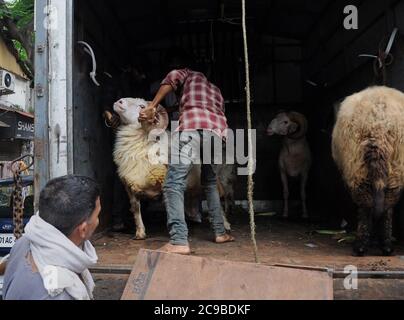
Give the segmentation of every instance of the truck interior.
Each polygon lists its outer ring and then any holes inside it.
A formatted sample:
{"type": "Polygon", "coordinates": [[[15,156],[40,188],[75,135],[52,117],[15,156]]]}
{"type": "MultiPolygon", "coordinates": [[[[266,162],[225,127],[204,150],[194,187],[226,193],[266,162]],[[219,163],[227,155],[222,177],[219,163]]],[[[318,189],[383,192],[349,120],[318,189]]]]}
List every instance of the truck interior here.
{"type": "MultiPolygon", "coordinates": [[[[404,91],[403,71],[404,65],[404,20],[399,18],[404,12],[403,2],[394,1],[351,0],[347,1],[316,0],[248,0],[247,5],[247,20],[252,89],[252,108],[253,126],[257,131],[257,167],[255,177],[255,200],[264,204],[262,210],[257,210],[257,238],[263,263],[281,263],[340,268],[353,262],[367,270],[400,269],[404,263],[399,257],[404,251],[398,246],[398,256],[386,259],[374,256],[360,260],[351,257],[349,238],[356,225],[356,208],[345,188],[331,155],[331,137],[335,116],[335,109],[342,98],[375,84],[383,83],[404,91]],[[304,114],[309,121],[308,140],[314,157],[308,185],[309,223],[299,220],[301,214],[299,184],[293,183],[290,196],[294,200],[290,220],[281,219],[283,196],[278,160],[282,139],[266,136],[267,126],[279,110],[293,110],[304,114]],[[390,54],[393,59],[386,64],[384,77],[374,58],[359,56],[363,54],[376,55],[386,49],[394,28],[398,28],[390,54]],[[345,30],[344,25],[344,9],[347,4],[360,8],[359,30],[345,30]],[[347,230],[346,234],[318,234],[318,230],[347,230]],[[269,213],[279,212],[274,218],[269,213]]],[[[114,134],[105,124],[102,114],[104,110],[111,110],[113,102],[123,97],[153,98],[152,86],[158,84],[169,71],[164,64],[167,52],[174,47],[182,47],[193,55],[210,80],[220,87],[226,102],[226,113],[231,129],[246,129],[245,70],[241,23],[241,0],[174,0],[128,1],[89,0],[74,2],[74,62],[73,66],[74,126],[74,173],[90,176],[98,180],[103,188],[103,209],[101,230],[109,230],[114,203],[114,182],[116,169],[112,157],[114,134]],[[92,59],[79,41],[85,41],[94,50],[98,87],[89,75],[93,68],[92,59]]],[[[249,236],[248,213],[241,207],[246,199],[247,177],[237,177],[236,198],[240,207],[230,217],[238,242],[220,248],[209,242],[209,225],[191,227],[192,245],[199,255],[239,261],[254,261],[249,236]]],[[[108,265],[131,265],[139,248],[159,248],[167,238],[164,212],[153,213],[152,206],[143,214],[149,238],[142,242],[133,241],[130,234],[124,235],[102,233],[95,239],[101,262],[108,265]]],[[[395,219],[395,235],[398,242],[404,238],[404,219],[398,214],[404,212],[399,204],[395,219]]]]}

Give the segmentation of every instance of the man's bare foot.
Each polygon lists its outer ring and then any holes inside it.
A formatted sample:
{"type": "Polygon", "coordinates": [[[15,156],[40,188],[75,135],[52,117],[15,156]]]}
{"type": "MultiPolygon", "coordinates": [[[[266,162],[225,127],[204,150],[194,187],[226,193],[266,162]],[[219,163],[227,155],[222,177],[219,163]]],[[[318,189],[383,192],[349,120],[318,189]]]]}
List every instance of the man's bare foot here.
{"type": "Polygon", "coordinates": [[[170,243],[167,244],[158,250],[159,251],[165,252],[168,253],[184,255],[190,255],[191,253],[190,247],[188,246],[173,245],[170,243]]]}
{"type": "Polygon", "coordinates": [[[230,242],[234,242],[235,240],[235,238],[228,234],[224,234],[226,235],[216,237],[215,242],[215,243],[220,244],[228,243],[230,242]]]}

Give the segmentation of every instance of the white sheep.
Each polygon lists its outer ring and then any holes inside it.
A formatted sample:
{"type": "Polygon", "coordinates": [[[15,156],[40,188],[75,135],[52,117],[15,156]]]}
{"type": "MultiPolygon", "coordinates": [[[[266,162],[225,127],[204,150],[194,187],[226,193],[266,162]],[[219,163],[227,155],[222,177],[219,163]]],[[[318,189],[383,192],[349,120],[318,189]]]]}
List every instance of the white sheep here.
{"type": "Polygon", "coordinates": [[[369,244],[373,223],[381,222],[382,231],[381,238],[381,247],[384,255],[391,255],[394,250],[392,242],[392,230],[393,210],[400,198],[404,185],[404,94],[397,90],[385,87],[372,87],[346,98],[340,108],[333,134],[332,149],[333,157],[352,196],[354,201],[359,206],[357,240],[354,246],[354,254],[360,256],[365,255],[369,244]]]}
{"type": "Polygon", "coordinates": [[[270,136],[277,135],[284,136],[283,145],[279,157],[279,167],[283,185],[284,203],[284,210],[283,217],[286,218],[289,216],[289,205],[288,207],[289,194],[288,177],[301,177],[301,197],[303,209],[303,218],[309,218],[306,202],[306,186],[312,161],[310,148],[306,138],[307,128],[307,120],[304,115],[294,112],[280,112],[277,116],[271,123],[268,128],[267,133],[270,136]]]}
{"type": "MultiPolygon", "coordinates": [[[[166,128],[168,127],[169,121],[166,110],[160,105],[157,111],[158,117],[158,124],[152,125],[145,122],[140,123],[138,120],[141,110],[147,106],[148,102],[143,99],[127,98],[122,98],[114,104],[114,111],[121,117],[121,125],[117,131],[114,152],[114,160],[118,168],[118,174],[124,184],[130,200],[131,206],[131,210],[134,215],[136,227],[136,239],[141,240],[146,239],[146,233],[141,214],[140,199],[155,199],[160,197],[162,193],[162,189],[166,176],[169,157],[170,145],[170,135],[166,128]],[[161,139],[154,139],[159,135],[161,139]]],[[[200,175],[201,173],[200,166],[195,165],[192,169],[188,177],[187,184],[187,190],[185,194],[185,210],[191,219],[198,219],[199,215],[199,207],[201,190],[200,175]]],[[[226,229],[230,229],[230,224],[225,220],[226,229]]]]}

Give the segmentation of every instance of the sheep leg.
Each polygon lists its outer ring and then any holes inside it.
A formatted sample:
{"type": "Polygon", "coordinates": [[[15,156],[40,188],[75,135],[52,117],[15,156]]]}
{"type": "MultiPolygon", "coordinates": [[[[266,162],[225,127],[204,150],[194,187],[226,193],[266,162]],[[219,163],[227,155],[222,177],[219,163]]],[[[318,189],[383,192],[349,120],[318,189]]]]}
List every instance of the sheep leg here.
{"type": "MultiPolygon", "coordinates": [[[[227,231],[231,231],[231,225],[228,220],[227,216],[227,212],[224,208],[223,210],[223,206],[221,206],[221,209],[224,222],[224,226],[226,230],[227,231]]],[[[225,200],[225,204],[226,202],[228,200],[225,200]]],[[[226,207],[226,204],[225,205],[226,207]]]]}
{"type": "Polygon", "coordinates": [[[363,257],[366,253],[370,242],[371,230],[372,216],[369,209],[361,208],[358,211],[358,220],[357,239],[353,247],[355,257],[356,256],[363,257]]]}
{"type": "MultiPolygon", "coordinates": [[[[221,202],[221,211],[224,223],[225,230],[229,232],[232,231],[230,222],[228,220],[227,212],[228,212],[226,208],[227,204],[227,200],[225,198],[224,202],[224,206],[221,202]]],[[[211,224],[213,221],[212,217],[210,216],[209,215],[208,219],[211,224]]]]}
{"type": "Polygon", "coordinates": [[[301,185],[301,198],[303,210],[303,217],[304,219],[308,219],[309,217],[307,207],[307,202],[306,189],[308,178],[308,174],[309,173],[305,172],[302,174],[301,185]]]}
{"type": "Polygon", "coordinates": [[[225,211],[227,216],[231,214],[233,213],[231,212],[235,209],[235,205],[234,192],[232,185],[231,187],[231,191],[229,191],[225,198],[225,211]]]}
{"type": "Polygon", "coordinates": [[[283,216],[284,218],[288,218],[289,214],[289,205],[288,203],[289,199],[289,195],[288,178],[286,172],[283,170],[281,170],[281,176],[283,187],[284,205],[284,211],[283,216]]]}
{"type": "Polygon", "coordinates": [[[227,231],[231,231],[231,225],[228,220],[228,217],[231,213],[233,207],[232,202],[233,204],[232,196],[227,194],[224,200],[224,216],[225,227],[227,231]]]}
{"type": "Polygon", "coordinates": [[[190,221],[197,223],[202,223],[202,214],[200,210],[200,203],[201,201],[199,196],[194,194],[185,193],[185,199],[184,197],[185,207],[185,211],[186,215],[190,221]]]}
{"type": "Polygon", "coordinates": [[[137,240],[145,240],[146,238],[145,226],[144,226],[141,214],[141,204],[139,200],[136,197],[132,196],[131,198],[130,196],[131,210],[132,214],[133,212],[136,228],[136,234],[134,239],[137,240]]]}
{"type": "Polygon", "coordinates": [[[381,248],[384,256],[391,256],[394,252],[394,250],[392,238],[393,228],[392,230],[393,216],[393,209],[389,209],[384,215],[382,219],[382,231],[381,248]]]}
{"type": "Polygon", "coordinates": [[[231,201],[230,196],[228,196],[226,195],[224,199],[224,211],[227,217],[228,213],[229,215],[231,211],[231,201]]]}

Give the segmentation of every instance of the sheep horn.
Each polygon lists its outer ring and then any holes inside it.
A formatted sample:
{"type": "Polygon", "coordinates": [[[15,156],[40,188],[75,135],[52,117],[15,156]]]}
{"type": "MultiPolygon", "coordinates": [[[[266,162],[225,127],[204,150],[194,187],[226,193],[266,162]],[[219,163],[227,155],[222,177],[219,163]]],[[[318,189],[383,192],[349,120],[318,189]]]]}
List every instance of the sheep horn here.
{"type": "Polygon", "coordinates": [[[308,129],[308,124],[307,120],[305,116],[299,113],[295,112],[291,112],[287,114],[290,120],[295,123],[298,124],[298,129],[296,132],[289,136],[289,138],[294,139],[299,139],[303,138],[306,134],[308,129]]]}
{"type": "Polygon", "coordinates": [[[159,129],[165,130],[168,128],[169,124],[169,118],[168,114],[166,110],[163,106],[159,105],[157,109],[157,115],[158,123],[156,127],[154,128],[159,129]]]}

